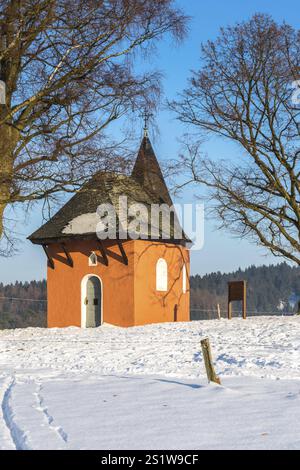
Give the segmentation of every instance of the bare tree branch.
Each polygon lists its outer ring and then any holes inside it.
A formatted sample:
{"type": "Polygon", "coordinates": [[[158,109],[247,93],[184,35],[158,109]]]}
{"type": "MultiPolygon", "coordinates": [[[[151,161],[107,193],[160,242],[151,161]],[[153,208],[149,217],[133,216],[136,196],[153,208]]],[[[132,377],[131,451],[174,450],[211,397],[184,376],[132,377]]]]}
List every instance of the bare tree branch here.
{"type": "Polygon", "coordinates": [[[104,132],[110,124],[126,114],[146,106],[155,107],[160,91],[160,77],[159,73],[136,74],[134,68],[135,55],[149,49],[168,31],[178,40],[185,34],[186,17],[174,5],[174,0],[51,0],[0,0],[0,79],[6,84],[6,103],[0,106],[0,239],[4,232],[4,210],[12,204],[49,198],[58,191],[76,190],[90,175],[99,169],[109,168],[117,170],[118,165],[122,165],[117,146],[112,151],[112,143],[107,140],[104,132]]]}
{"type": "Polygon", "coordinates": [[[189,173],[189,180],[209,187],[214,210],[221,221],[221,226],[243,237],[247,237],[270,250],[274,255],[282,256],[300,265],[300,176],[299,137],[300,107],[295,106],[292,99],[294,91],[292,84],[295,79],[299,79],[300,67],[300,32],[285,24],[276,24],[269,16],[257,14],[250,21],[222,29],[216,41],[205,44],[202,48],[204,66],[200,71],[194,72],[188,87],[176,102],[170,103],[179,120],[193,127],[201,136],[206,133],[224,137],[239,144],[241,151],[237,163],[215,162],[202,156],[200,146],[195,142],[186,147],[182,161],[189,173]]]}

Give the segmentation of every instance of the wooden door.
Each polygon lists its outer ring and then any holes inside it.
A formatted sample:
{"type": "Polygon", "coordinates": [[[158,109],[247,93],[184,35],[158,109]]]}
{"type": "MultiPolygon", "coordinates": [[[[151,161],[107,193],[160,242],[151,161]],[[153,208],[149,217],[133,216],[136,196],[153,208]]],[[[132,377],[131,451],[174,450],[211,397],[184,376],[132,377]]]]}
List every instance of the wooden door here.
{"type": "Polygon", "coordinates": [[[86,327],[91,328],[100,326],[102,322],[102,293],[101,284],[100,280],[96,277],[90,277],[87,282],[86,303],[86,327]]]}

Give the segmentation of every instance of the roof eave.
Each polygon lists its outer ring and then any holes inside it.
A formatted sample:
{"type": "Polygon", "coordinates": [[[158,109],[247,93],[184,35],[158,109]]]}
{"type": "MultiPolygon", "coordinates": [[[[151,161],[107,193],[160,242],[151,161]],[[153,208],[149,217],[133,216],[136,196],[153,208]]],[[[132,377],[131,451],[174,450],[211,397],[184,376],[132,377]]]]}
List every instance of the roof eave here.
{"type": "MultiPolygon", "coordinates": [[[[97,234],[93,233],[87,234],[75,234],[58,237],[48,238],[34,238],[28,237],[27,239],[32,243],[36,245],[46,245],[64,243],[68,241],[74,241],[78,240],[83,241],[95,241],[99,240],[97,234]]],[[[181,245],[186,247],[191,244],[190,240],[186,238],[180,239],[175,239],[171,238],[167,239],[161,239],[163,238],[155,239],[149,238],[145,240],[147,241],[154,242],[165,244],[172,244],[181,245]]],[[[116,240],[125,241],[133,240],[131,238],[123,239],[118,237],[118,233],[116,239],[107,239],[112,241],[116,240]]],[[[144,238],[139,240],[145,241],[144,238]]],[[[138,241],[139,239],[135,240],[138,241]]]]}

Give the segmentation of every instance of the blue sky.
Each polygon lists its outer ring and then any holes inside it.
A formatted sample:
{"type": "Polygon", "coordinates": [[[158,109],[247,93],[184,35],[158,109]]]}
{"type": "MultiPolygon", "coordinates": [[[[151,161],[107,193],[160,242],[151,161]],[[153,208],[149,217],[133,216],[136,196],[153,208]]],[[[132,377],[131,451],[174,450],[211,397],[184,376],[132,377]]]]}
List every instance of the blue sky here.
{"type": "MultiPolygon", "coordinates": [[[[161,42],[150,64],[146,62],[141,66],[148,69],[155,68],[163,72],[163,82],[165,97],[172,99],[185,87],[191,70],[199,68],[200,64],[200,43],[210,39],[214,39],[218,33],[220,27],[240,21],[249,19],[254,13],[259,12],[270,13],[276,21],[285,21],[299,29],[300,7],[297,0],[286,0],[282,2],[267,0],[253,0],[249,1],[237,0],[216,0],[212,1],[192,0],[177,0],[178,5],[191,17],[188,37],[179,45],[173,44],[168,38],[161,42]]],[[[204,248],[200,251],[192,254],[192,272],[202,274],[214,271],[228,272],[254,264],[258,265],[278,262],[278,259],[269,255],[262,249],[245,241],[241,241],[224,232],[216,231],[216,221],[206,221],[205,228],[205,241],[204,248]]],[[[0,282],[9,282],[17,280],[41,279],[45,277],[46,260],[41,247],[32,246],[25,237],[40,226],[42,219],[40,207],[36,206],[27,216],[26,224],[21,216],[16,225],[16,231],[21,234],[21,242],[19,246],[19,253],[12,258],[0,260],[0,282]]],[[[153,144],[160,161],[176,157],[179,147],[178,139],[186,130],[167,110],[161,110],[157,117],[157,123],[160,133],[155,136],[153,144]]],[[[237,151],[229,144],[219,140],[210,142],[207,148],[210,157],[231,159],[237,151]]],[[[189,202],[193,200],[196,189],[192,188],[184,192],[179,202],[189,202]]]]}

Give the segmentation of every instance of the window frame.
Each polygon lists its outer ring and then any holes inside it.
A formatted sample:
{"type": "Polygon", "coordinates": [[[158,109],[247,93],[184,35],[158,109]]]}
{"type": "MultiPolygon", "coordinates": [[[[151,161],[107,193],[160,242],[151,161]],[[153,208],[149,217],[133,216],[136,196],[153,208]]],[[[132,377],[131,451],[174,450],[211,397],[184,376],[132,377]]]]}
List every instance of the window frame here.
{"type": "Polygon", "coordinates": [[[156,291],[159,292],[167,292],[168,290],[168,265],[167,261],[163,258],[159,258],[156,264],[156,291]]]}
{"type": "Polygon", "coordinates": [[[89,267],[94,267],[98,265],[98,259],[97,254],[93,251],[92,251],[89,256],[88,260],[89,267]],[[91,258],[93,257],[91,256],[94,256],[96,261],[94,263],[91,258]]]}

